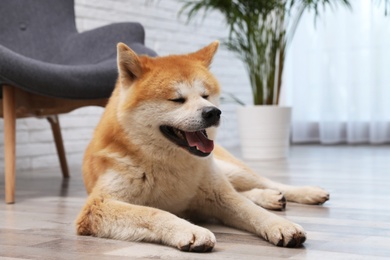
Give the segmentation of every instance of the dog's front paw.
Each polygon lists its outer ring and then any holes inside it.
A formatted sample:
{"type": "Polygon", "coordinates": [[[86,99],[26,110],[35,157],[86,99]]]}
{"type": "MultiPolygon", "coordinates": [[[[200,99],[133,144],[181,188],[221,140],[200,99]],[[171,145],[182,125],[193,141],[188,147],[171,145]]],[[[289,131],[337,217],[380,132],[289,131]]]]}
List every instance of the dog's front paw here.
{"type": "Polygon", "coordinates": [[[270,223],[267,223],[264,238],[277,246],[284,247],[299,247],[305,242],[306,238],[306,234],[303,228],[299,225],[291,222],[287,220],[281,218],[277,218],[270,221],[270,223]]]}
{"type": "Polygon", "coordinates": [[[258,189],[257,188],[244,192],[242,192],[242,196],[243,195],[256,204],[264,208],[272,210],[281,210],[285,209],[286,205],[286,200],[284,196],[280,191],[268,189],[258,189]]]}
{"type": "Polygon", "coordinates": [[[212,232],[204,228],[191,224],[191,226],[182,228],[182,229],[177,231],[172,237],[173,241],[172,240],[173,244],[182,251],[193,252],[211,252],[216,242],[216,238],[212,232]]]}
{"type": "Polygon", "coordinates": [[[309,186],[304,186],[302,187],[295,187],[285,193],[286,199],[289,201],[295,202],[303,204],[309,204],[313,205],[318,204],[322,204],[326,202],[330,197],[329,193],[321,188],[317,187],[309,186]]]}

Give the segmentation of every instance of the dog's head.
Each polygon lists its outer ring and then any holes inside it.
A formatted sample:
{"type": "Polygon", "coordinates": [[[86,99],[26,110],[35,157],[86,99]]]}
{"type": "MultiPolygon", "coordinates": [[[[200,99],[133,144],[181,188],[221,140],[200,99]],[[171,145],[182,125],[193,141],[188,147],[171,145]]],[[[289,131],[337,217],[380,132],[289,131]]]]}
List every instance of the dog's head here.
{"type": "Polygon", "coordinates": [[[214,129],[219,125],[221,112],[218,108],[220,88],[216,79],[210,72],[209,67],[219,44],[217,41],[196,52],[184,55],[172,55],[164,57],[151,58],[146,56],[139,56],[123,43],[117,45],[118,52],[119,86],[119,102],[118,117],[122,125],[138,145],[152,146],[172,150],[183,148],[193,155],[204,157],[209,155],[214,147],[214,129]]]}

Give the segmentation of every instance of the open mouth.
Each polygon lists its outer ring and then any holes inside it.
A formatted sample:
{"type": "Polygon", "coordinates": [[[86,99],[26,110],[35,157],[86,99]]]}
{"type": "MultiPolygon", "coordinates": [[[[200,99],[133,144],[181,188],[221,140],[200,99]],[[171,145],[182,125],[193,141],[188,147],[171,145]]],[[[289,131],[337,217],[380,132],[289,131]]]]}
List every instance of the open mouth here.
{"type": "Polygon", "coordinates": [[[187,150],[192,154],[199,156],[204,157],[208,156],[212,151],[214,147],[214,143],[213,140],[208,139],[205,129],[200,130],[193,132],[187,132],[173,127],[167,126],[160,126],[160,130],[163,134],[167,138],[179,146],[187,150]]]}

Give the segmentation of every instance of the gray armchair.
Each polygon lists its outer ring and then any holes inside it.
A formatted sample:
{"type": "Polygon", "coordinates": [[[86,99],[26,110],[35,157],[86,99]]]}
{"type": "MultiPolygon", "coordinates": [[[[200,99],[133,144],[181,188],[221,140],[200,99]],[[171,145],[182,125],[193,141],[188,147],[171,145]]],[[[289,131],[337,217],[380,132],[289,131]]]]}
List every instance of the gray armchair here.
{"type": "Polygon", "coordinates": [[[14,203],[15,171],[15,124],[16,118],[33,116],[47,118],[51,125],[64,178],[69,176],[58,118],[58,114],[69,112],[80,107],[93,105],[104,106],[114,87],[117,75],[116,60],[116,44],[123,41],[139,54],[156,55],[154,51],[144,46],[144,28],[138,23],[123,23],[113,24],[82,33],[77,32],[75,24],[74,0],[2,0],[0,7],[0,85],[2,89],[2,98],[0,106],[0,114],[4,119],[5,161],[5,187],[6,203],[14,203]]]}

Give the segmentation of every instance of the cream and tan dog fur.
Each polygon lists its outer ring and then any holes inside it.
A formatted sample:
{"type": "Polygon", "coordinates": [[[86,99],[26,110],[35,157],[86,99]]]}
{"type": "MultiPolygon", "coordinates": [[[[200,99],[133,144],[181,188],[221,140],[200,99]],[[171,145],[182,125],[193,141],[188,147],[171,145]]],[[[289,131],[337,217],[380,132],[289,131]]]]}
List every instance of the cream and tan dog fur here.
{"type": "Polygon", "coordinates": [[[119,76],[117,84],[85,155],[83,167],[84,182],[89,195],[85,205],[76,221],[77,234],[132,241],[149,241],[176,247],[183,251],[210,252],[216,243],[215,234],[184,219],[215,218],[227,225],[251,232],[277,246],[294,247],[300,246],[307,237],[302,227],[264,209],[284,209],[286,200],[308,204],[322,204],[330,197],[326,191],[315,187],[294,187],[277,183],[259,176],[222,148],[213,144],[221,113],[218,107],[220,88],[217,81],[208,69],[218,46],[217,41],[194,53],[153,58],[137,55],[125,44],[118,44],[118,64],[119,76]]]}

